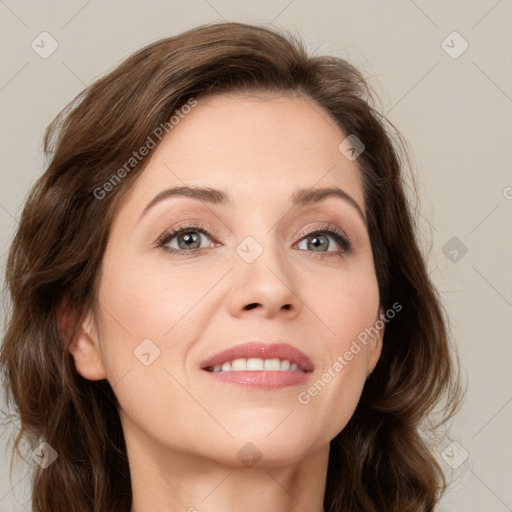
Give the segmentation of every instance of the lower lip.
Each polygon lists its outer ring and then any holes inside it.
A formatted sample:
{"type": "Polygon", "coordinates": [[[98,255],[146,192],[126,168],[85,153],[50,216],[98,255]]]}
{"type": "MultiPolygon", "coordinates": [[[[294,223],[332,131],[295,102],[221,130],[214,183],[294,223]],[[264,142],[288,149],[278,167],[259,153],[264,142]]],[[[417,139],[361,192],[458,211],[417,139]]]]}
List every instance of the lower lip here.
{"type": "Polygon", "coordinates": [[[216,380],[248,388],[271,390],[284,388],[286,387],[304,384],[309,378],[312,372],[292,371],[231,371],[209,372],[204,371],[216,380]]]}

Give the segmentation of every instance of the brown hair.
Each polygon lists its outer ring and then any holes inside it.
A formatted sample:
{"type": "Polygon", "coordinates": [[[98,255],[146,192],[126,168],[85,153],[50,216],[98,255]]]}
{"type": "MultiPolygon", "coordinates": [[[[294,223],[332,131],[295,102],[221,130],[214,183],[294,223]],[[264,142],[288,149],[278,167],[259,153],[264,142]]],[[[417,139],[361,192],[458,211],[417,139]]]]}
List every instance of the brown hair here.
{"type": "Polygon", "coordinates": [[[202,26],[154,43],[138,51],[75,98],[46,129],[45,151],[52,161],[29,195],[8,257],[6,278],[12,302],[0,361],[7,398],[18,414],[22,425],[15,442],[17,451],[23,438],[33,447],[44,440],[58,452],[58,460],[44,470],[34,465],[32,495],[33,509],[38,512],[129,512],[131,505],[130,473],[115,394],[107,381],[88,381],[78,374],[68,347],[87,310],[94,307],[98,277],[112,217],[120,198],[149,160],[149,154],[130,169],[99,199],[97,193],[141,146],[189,100],[224,92],[268,92],[300,94],[312,98],[334,119],[346,134],[353,134],[367,147],[356,161],[361,172],[369,232],[383,311],[398,301],[404,308],[386,327],[381,358],[363,390],[359,404],[349,423],[331,442],[324,508],[328,511],[432,511],[446,485],[445,476],[420,431],[423,420],[442,402],[440,425],[455,413],[462,396],[455,354],[450,348],[446,315],[429,276],[417,237],[412,208],[406,196],[402,169],[408,161],[400,133],[373,106],[372,94],[361,73],[343,59],[327,56],[309,57],[298,38],[266,28],[237,23],[222,23],[202,26]]]}

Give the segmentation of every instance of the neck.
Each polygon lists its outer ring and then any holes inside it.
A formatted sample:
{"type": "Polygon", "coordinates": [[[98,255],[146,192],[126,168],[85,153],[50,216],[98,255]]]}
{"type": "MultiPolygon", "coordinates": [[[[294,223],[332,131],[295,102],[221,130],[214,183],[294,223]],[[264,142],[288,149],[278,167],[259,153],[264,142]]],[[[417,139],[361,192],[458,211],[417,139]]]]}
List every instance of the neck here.
{"type": "Polygon", "coordinates": [[[326,483],[329,447],[323,447],[304,456],[300,460],[280,465],[265,465],[265,456],[255,466],[249,467],[238,464],[221,463],[201,456],[170,449],[163,451],[161,447],[151,446],[151,441],[132,438],[127,444],[133,496],[131,512],[255,512],[305,512],[323,512],[323,502],[326,483]]]}

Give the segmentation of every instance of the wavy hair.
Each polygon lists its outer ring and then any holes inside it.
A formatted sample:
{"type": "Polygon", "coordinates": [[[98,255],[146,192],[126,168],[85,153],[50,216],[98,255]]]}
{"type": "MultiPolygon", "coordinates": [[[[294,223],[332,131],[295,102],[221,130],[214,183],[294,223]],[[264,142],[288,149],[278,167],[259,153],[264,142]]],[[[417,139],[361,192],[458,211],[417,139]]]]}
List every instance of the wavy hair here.
{"type": "Polygon", "coordinates": [[[343,59],[332,56],[309,56],[298,37],[264,27],[238,23],[218,23],[201,26],[145,46],[78,95],[49,125],[43,142],[49,165],[29,194],[8,256],[6,275],[10,304],[0,361],[7,404],[13,408],[21,426],[14,442],[13,459],[23,439],[32,449],[44,440],[58,452],[58,460],[45,469],[33,465],[32,504],[34,512],[129,512],[132,499],[129,466],[116,397],[107,380],[89,381],[78,375],[68,347],[87,310],[95,309],[98,278],[113,216],[120,199],[151,158],[147,155],[112,184],[113,175],[162,126],[188,102],[211,94],[269,92],[300,95],[311,98],[334,119],[345,134],[354,134],[367,147],[356,161],[362,180],[370,238],[383,311],[398,301],[404,308],[386,327],[380,361],[365,384],[359,404],[346,427],[331,441],[324,504],[325,512],[432,512],[447,485],[443,471],[420,428],[437,408],[435,429],[455,414],[462,399],[458,359],[450,341],[448,320],[439,295],[429,277],[416,226],[414,206],[406,194],[408,185],[403,169],[411,168],[403,136],[376,108],[374,95],[360,71],[343,59]]]}

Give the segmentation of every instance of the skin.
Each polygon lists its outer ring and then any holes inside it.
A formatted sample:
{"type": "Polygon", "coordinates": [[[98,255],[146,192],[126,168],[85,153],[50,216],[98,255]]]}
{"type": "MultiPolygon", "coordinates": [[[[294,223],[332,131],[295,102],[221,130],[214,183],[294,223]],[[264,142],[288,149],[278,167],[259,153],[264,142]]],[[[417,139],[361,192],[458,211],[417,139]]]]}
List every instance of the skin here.
{"type": "MultiPolygon", "coordinates": [[[[343,429],[356,409],[368,372],[374,368],[381,353],[383,329],[307,404],[300,403],[297,396],[327,372],[363,330],[375,324],[380,312],[377,281],[368,233],[363,219],[349,202],[334,196],[310,206],[291,209],[290,194],[297,188],[340,186],[366,212],[359,171],[337,148],[346,136],[322,108],[305,97],[269,95],[259,97],[229,94],[203,98],[163,140],[117,209],[104,258],[98,292],[99,313],[90,312],[70,349],[79,373],[89,380],[108,379],[118,399],[130,464],[133,495],[132,512],[189,511],[322,511],[330,441],[343,429]],[[255,390],[219,382],[200,369],[201,362],[221,350],[249,340],[283,340],[308,354],[316,367],[307,384],[275,390],[255,390]],[[185,221],[198,221],[208,228],[209,235],[201,235],[203,249],[192,255],[171,254],[154,244],[165,232],[185,221]],[[225,189],[232,198],[232,206],[213,205],[188,197],[166,198],[140,217],[147,204],[162,190],[185,184],[225,189]],[[342,229],[351,240],[352,249],[336,256],[342,247],[328,234],[329,246],[316,250],[306,243],[316,238],[310,234],[326,223],[342,229]],[[249,264],[234,249],[249,235],[263,248],[263,254],[249,264]],[[133,353],[144,339],[151,339],[161,354],[147,367],[133,353]],[[245,445],[245,451],[262,454],[256,465],[245,464],[237,454],[245,445]]],[[[178,239],[167,244],[179,251],[178,239]]]]}

